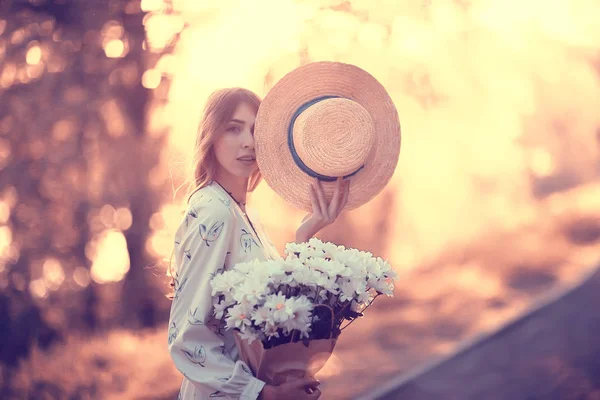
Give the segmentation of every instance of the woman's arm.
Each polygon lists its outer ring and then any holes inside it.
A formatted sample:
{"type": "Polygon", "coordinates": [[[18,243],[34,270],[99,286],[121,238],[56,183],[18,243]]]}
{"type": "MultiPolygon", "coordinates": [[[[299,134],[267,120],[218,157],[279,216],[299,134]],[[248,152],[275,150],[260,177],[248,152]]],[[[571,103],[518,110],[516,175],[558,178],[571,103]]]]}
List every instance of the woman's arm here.
{"type": "Polygon", "coordinates": [[[246,364],[241,361],[234,362],[226,353],[219,322],[213,316],[212,288],[209,281],[218,271],[223,269],[226,257],[235,227],[234,217],[226,207],[218,201],[206,204],[191,205],[176,235],[176,276],[174,296],[170,314],[168,349],[177,369],[194,385],[214,393],[242,399],[256,399],[265,384],[254,377],[246,364]]]}
{"type": "Polygon", "coordinates": [[[306,215],[296,232],[296,243],[306,242],[326,226],[332,224],[343,210],[348,200],[350,184],[350,180],[337,179],[337,185],[331,200],[327,203],[321,182],[317,180],[315,183],[310,185],[309,190],[311,202],[312,212],[306,215]]]}

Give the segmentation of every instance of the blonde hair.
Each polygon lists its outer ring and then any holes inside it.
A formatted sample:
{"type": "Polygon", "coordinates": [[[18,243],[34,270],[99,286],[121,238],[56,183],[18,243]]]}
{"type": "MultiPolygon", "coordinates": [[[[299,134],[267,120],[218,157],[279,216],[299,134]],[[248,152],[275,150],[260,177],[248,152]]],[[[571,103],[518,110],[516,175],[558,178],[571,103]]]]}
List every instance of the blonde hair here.
{"type": "MultiPolygon", "coordinates": [[[[213,92],[208,99],[203,112],[203,117],[196,138],[193,162],[194,169],[193,180],[190,184],[190,192],[188,196],[188,203],[193,193],[205,186],[214,178],[217,168],[217,161],[213,149],[214,143],[219,134],[224,130],[226,124],[230,121],[238,106],[243,103],[250,105],[257,112],[261,102],[260,98],[254,93],[246,89],[240,88],[225,88],[213,92]]],[[[249,178],[247,191],[252,192],[260,182],[261,178],[260,170],[256,169],[249,178]]]]}
{"type": "MultiPolygon", "coordinates": [[[[260,98],[254,93],[246,89],[235,87],[216,90],[210,95],[203,110],[203,116],[196,137],[193,160],[193,175],[189,183],[187,203],[189,204],[192,195],[198,190],[209,184],[213,179],[216,173],[218,164],[213,149],[216,139],[224,130],[227,124],[232,118],[238,106],[243,103],[248,104],[257,112],[261,102],[260,98]]],[[[261,172],[257,169],[249,176],[247,191],[251,192],[257,187],[261,180],[261,172]]],[[[173,249],[168,267],[171,289],[175,290],[175,278],[172,273],[173,249]]],[[[168,299],[173,299],[174,291],[167,295],[168,299]]]]}

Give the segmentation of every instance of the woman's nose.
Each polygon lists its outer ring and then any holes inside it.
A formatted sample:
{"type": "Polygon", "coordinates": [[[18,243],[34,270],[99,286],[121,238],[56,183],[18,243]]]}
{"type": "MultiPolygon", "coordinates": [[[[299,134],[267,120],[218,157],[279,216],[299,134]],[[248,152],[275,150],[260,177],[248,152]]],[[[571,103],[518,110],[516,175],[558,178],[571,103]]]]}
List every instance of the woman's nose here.
{"type": "Polygon", "coordinates": [[[254,137],[251,131],[250,130],[246,130],[245,132],[244,130],[243,141],[243,147],[246,148],[254,148],[254,137]]]}

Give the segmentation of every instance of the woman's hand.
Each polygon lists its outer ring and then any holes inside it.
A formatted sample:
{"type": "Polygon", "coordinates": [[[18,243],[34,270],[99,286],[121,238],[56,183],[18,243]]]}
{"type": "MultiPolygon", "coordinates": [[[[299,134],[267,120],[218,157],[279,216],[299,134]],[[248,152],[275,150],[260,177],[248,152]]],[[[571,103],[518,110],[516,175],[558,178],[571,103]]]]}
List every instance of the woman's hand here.
{"type": "Polygon", "coordinates": [[[305,400],[314,400],[319,398],[321,394],[320,390],[316,387],[321,383],[317,380],[312,378],[301,378],[287,381],[277,386],[266,384],[261,392],[259,396],[259,400],[286,400],[290,399],[305,400]]]}
{"type": "Polygon", "coordinates": [[[334,222],[344,208],[348,200],[350,181],[342,178],[338,178],[336,187],[331,200],[327,205],[323,188],[321,183],[318,179],[315,184],[311,184],[309,189],[312,209],[312,212],[306,215],[296,233],[296,242],[301,243],[307,241],[322,229],[334,222]]]}

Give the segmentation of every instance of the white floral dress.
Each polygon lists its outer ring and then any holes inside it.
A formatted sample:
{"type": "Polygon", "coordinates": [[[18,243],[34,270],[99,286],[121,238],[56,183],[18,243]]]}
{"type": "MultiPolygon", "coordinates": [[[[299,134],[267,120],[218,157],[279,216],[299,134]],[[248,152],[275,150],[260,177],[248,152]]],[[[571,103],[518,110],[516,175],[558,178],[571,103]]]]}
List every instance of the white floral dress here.
{"type": "Polygon", "coordinates": [[[240,360],[233,336],[233,332],[225,330],[220,321],[214,318],[210,279],[217,273],[231,268],[237,263],[279,257],[275,248],[264,233],[258,220],[249,221],[233,198],[215,181],[195,192],[190,200],[184,217],[175,235],[175,262],[174,266],[175,285],[169,320],[168,349],[176,367],[184,376],[178,399],[209,399],[213,398],[236,399],[256,399],[265,383],[255,378],[246,364],[240,360]]]}

